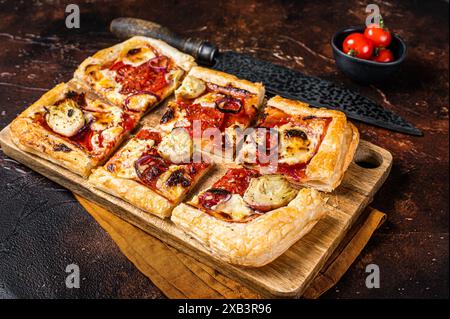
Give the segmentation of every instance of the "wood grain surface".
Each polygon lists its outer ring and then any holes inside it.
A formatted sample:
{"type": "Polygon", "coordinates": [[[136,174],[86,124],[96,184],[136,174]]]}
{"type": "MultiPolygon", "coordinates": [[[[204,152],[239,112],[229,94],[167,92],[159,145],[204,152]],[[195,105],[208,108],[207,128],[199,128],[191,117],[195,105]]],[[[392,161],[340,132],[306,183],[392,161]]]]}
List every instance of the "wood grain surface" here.
{"type": "MultiPolygon", "coordinates": [[[[351,163],[342,183],[334,192],[330,194],[328,202],[329,210],[328,214],[318,222],[312,230],[275,261],[263,267],[257,268],[249,268],[239,267],[226,263],[214,258],[202,245],[179,229],[169,220],[164,220],[143,211],[114,196],[105,193],[95,188],[83,178],[57,165],[21,150],[11,141],[9,126],[0,132],[0,143],[5,154],[29,167],[59,184],[80,195],[99,204],[124,219],[147,232],[168,243],[172,246],[198,259],[234,279],[246,284],[267,297],[297,297],[301,295],[310,282],[316,275],[358,217],[372,200],[374,195],[386,179],[392,166],[392,157],[389,152],[366,141],[361,141],[355,157],[355,162],[351,163]]],[[[205,183],[209,183],[216,179],[215,174],[207,177],[205,183]]],[[[155,112],[150,117],[149,122],[155,118],[155,112]]]]}

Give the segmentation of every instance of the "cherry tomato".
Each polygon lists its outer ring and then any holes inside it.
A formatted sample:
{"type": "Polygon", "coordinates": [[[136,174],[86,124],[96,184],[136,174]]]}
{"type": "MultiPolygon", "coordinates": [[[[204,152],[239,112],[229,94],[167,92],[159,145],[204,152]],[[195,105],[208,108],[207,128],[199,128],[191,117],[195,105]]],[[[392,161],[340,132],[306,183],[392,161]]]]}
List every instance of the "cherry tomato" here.
{"type": "Polygon", "coordinates": [[[392,52],[390,51],[392,50],[381,48],[383,49],[375,50],[377,51],[373,58],[372,59],[373,61],[385,63],[394,61],[394,57],[392,52]]]}
{"type": "Polygon", "coordinates": [[[373,44],[369,39],[365,38],[363,34],[359,33],[353,33],[346,37],[343,43],[343,50],[346,54],[363,59],[368,59],[372,56],[373,50],[373,44]]]}
{"type": "Polygon", "coordinates": [[[383,20],[381,20],[379,26],[378,24],[374,24],[370,25],[366,28],[364,32],[364,36],[370,40],[371,40],[375,47],[384,47],[384,48],[388,47],[391,42],[392,38],[390,31],[384,27],[383,20]]]}

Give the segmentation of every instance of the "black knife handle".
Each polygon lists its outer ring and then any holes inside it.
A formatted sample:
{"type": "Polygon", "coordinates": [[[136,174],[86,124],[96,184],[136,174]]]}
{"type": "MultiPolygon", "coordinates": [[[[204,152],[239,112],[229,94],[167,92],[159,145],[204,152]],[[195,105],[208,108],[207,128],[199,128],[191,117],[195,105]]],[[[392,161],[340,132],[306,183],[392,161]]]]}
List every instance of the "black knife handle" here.
{"type": "Polygon", "coordinates": [[[198,39],[188,38],[184,38],[176,34],[167,28],[153,22],[135,18],[123,18],[115,18],[110,25],[110,31],[120,38],[129,38],[136,35],[146,36],[162,40],[182,51],[193,56],[198,62],[205,64],[213,64],[214,60],[214,56],[218,50],[212,43],[198,39]]]}

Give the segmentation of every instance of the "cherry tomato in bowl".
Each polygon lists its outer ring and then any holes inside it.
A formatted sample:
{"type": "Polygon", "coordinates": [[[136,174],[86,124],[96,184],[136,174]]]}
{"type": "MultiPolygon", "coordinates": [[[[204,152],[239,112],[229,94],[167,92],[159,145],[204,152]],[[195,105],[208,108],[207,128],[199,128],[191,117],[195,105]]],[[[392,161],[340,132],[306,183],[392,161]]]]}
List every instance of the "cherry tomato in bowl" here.
{"type": "Polygon", "coordinates": [[[366,60],[351,56],[345,53],[344,54],[343,45],[345,38],[353,33],[358,33],[363,34],[366,26],[351,26],[338,31],[334,34],[331,40],[332,49],[337,68],[354,81],[361,84],[384,83],[393,77],[392,76],[399,68],[406,58],[407,54],[407,46],[404,40],[395,33],[391,33],[392,39],[388,49],[392,52],[394,59],[392,62],[381,63],[370,59],[366,60]]]}
{"type": "Polygon", "coordinates": [[[379,25],[377,24],[372,24],[365,28],[364,32],[364,36],[372,42],[375,47],[380,47],[387,48],[390,44],[392,40],[392,36],[390,31],[386,28],[384,26],[383,20],[381,20],[379,25]]]}
{"type": "Polygon", "coordinates": [[[347,54],[358,58],[367,60],[371,58],[374,48],[372,42],[368,39],[361,33],[352,33],[346,37],[343,43],[343,51],[347,54]]]}
{"type": "Polygon", "coordinates": [[[394,61],[394,57],[392,51],[388,49],[382,48],[378,49],[378,47],[375,51],[373,58],[372,56],[372,61],[380,62],[383,63],[392,62],[394,61]]]}

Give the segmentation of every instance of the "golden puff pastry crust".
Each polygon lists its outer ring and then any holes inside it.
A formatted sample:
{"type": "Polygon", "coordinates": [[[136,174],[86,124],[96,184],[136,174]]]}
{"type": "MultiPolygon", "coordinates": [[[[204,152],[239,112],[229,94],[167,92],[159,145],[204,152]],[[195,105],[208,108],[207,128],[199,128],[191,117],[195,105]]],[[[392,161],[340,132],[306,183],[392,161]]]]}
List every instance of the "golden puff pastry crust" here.
{"type": "MultiPolygon", "coordinates": [[[[102,164],[106,160],[107,156],[113,152],[115,147],[126,137],[127,133],[123,131],[119,132],[116,136],[115,146],[109,149],[99,149],[97,153],[89,152],[81,148],[75,143],[68,139],[46,128],[37,121],[38,116],[45,113],[48,107],[67,97],[67,93],[80,88],[72,81],[68,83],[61,83],[43,95],[39,100],[34,103],[17,117],[10,125],[12,141],[21,149],[64,167],[86,178],[90,173],[92,168],[102,164]]],[[[107,105],[107,103],[94,98],[93,103],[102,103],[102,105],[107,105]]]]}
{"type": "MultiPolygon", "coordinates": [[[[148,97],[152,107],[156,105],[170,95],[177,88],[185,74],[194,66],[196,65],[195,60],[192,56],[181,52],[161,40],[140,36],[135,36],[123,42],[99,51],[82,62],[74,73],[74,78],[87,84],[98,93],[107,98],[112,102],[118,105],[122,105],[130,94],[121,94],[119,85],[111,74],[107,75],[108,71],[108,66],[115,62],[119,61],[126,62],[126,64],[133,63],[133,61],[129,59],[128,54],[134,50],[145,48],[151,48],[157,51],[160,55],[168,57],[174,62],[175,66],[174,73],[172,74],[169,86],[163,90],[159,96],[159,100],[152,100],[148,97]]],[[[151,56],[147,57],[144,53],[152,54],[149,52],[142,52],[137,55],[141,55],[136,65],[149,60],[151,56]]]]}
{"type": "Polygon", "coordinates": [[[172,210],[176,204],[170,201],[142,184],[130,179],[120,178],[110,173],[102,167],[100,167],[93,172],[89,177],[88,181],[96,188],[121,199],[129,203],[138,208],[162,218],[166,218],[170,216],[172,210]]]}
{"type": "Polygon", "coordinates": [[[226,262],[242,266],[259,267],[266,265],[281,255],[291,246],[312,229],[315,224],[327,211],[325,201],[320,193],[313,189],[302,188],[288,205],[268,212],[245,223],[228,222],[212,216],[188,204],[181,203],[173,210],[171,220],[188,234],[197,240],[209,250],[214,257],[226,262]]]}
{"type": "Polygon", "coordinates": [[[344,113],[338,111],[321,108],[313,108],[304,103],[283,98],[279,96],[275,96],[268,101],[267,105],[277,108],[289,114],[294,115],[324,117],[331,117],[331,121],[324,137],[316,154],[313,156],[306,169],[306,178],[302,184],[308,186],[316,188],[320,190],[329,192],[335,189],[339,185],[343,178],[344,174],[352,160],[356,151],[359,141],[359,133],[356,127],[350,122],[348,122],[344,113]]]}
{"type": "MultiPolygon", "coordinates": [[[[96,188],[115,196],[147,212],[162,218],[169,217],[172,209],[183,200],[187,194],[211,168],[212,164],[202,162],[194,163],[190,160],[176,164],[171,160],[176,158],[177,152],[187,150],[181,145],[180,135],[164,135],[150,127],[144,127],[132,138],[127,141],[103,166],[95,170],[88,179],[96,188]],[[166,151],[173,151],[169,155],[166,151]]],[[[188,148],[190,143],[185,142],[188,148]]]]}
{"type": "MultiPolygon", "coordinates": [[[[344,174],[352,160],[357,148],[359,141],[359,134],[357,129],[352,123],[348,122],[344,113],[338,111],[321,108],[314,108],[303,102],[286,99],[276,95],[267,102],[266,110],[277,109],[281,111],[287,116],[298,116],[298,118],[315,119],[326,119],[328,122],[326,129],[322,131],[323,136],[316,139],[317,150],[308,148],[310,156],[305,165],[303,176],[299,179],[291,178],[287,176],[293,184],[300,186],[306,186],[313,187],[322,191],[331,192],[340,184],[343,178],[344,174]]],[[[303,163],[297,155],[293,155],[291,159],[295,163],[303,163]]],[[[270,111],[262,121],[270,121],[270,111]]],[[[286,126],[296,127],[288,121],[280,127],[286,126]]],[[[245,164],[254,168],[258,168],[258,166],[250,162],[245,164]]],[[[278,163],[281,163],[279,156],[278,163]]],[[[246,153],[244,149],[242,154],[246,153]]]]}

